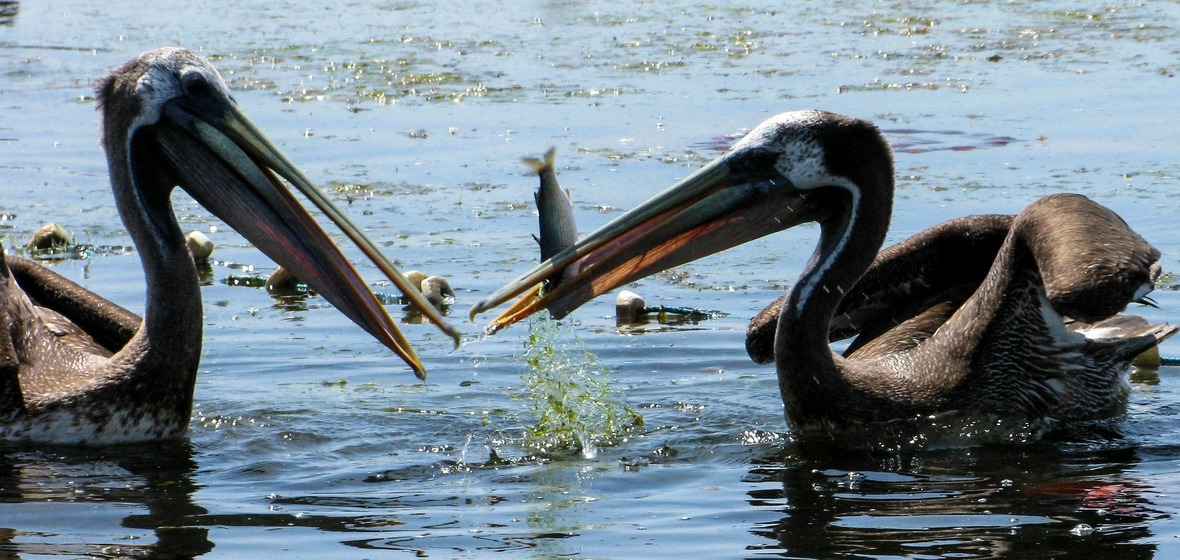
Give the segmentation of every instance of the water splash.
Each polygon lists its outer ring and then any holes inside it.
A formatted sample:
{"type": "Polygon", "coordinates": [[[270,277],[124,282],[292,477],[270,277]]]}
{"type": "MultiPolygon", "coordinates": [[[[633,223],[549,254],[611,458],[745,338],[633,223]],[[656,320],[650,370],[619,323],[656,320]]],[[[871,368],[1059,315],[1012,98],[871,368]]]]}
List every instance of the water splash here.
{"type": "Polygon", "coordinates": [[[530,370],[524,375],[525,393],[523,398],[529,401],[531,413],[536,416],[535,424],[525,427],[524,446],[543,452],[563,450],[578,450],[587,460],[597,456],[599,446],[612,444],[643,423],[642,416],[627,404],[622,394],[611,385],[609,373],[595,358],[580,340],[563,341],[558,330],[559,323],[543,312],[530,321],[525,358],[530,370]]]}

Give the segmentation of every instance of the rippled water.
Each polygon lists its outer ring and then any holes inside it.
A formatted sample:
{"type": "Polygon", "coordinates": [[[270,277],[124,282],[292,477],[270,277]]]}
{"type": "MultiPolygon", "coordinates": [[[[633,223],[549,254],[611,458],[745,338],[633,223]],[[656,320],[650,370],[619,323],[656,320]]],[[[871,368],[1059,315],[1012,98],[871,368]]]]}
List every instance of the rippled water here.
{"type": "MultiPolygon", "coordinates": [[[[449,315],[468,335],[457,352],[434,327],[406,325],[431,374],[421,384],[391,355],[319,298],[285,301],[219,281],[233,274],[270,272],[270,262],[181,194],[176,201],[183,227],[213,232],[218,261],[204,290],[206,340],[189,440],[177,444],[93,450],[18,448],[0,453],[0,551],[15,557],[471,557],[979,557],[1087,554],[1091,557],[1166,558],[1179,554],[1180,404],[1175,367],[1134,373],[1126,417],[1037,439],[1007,425],[1007,444],[971,445],[974,435],[931,447],[896,450],[872,441],[799,442],[787,431],[772,369],[750,363],[741,347],[746,319],[792,283],[813,247],[817,231],[804,226],[632,285],[654,303],[720,310],[729,315],[706,321],[616,330],[608,297],[586,306],[557,328],[558,347],[587,348],[644,424],[591,457],[570,451],[536,456],[521,435],[536,420],[526,397],[525,325],[484,340],[465,318],[467,307],[535,262],[532,176],[520,160],[556,145],[561,183],[572,191],[581,229],[589,231],[721,153],[740,133],[781,110],[815,107],[874,119],[895,146],[900,179],[891,241],[960,214],[1017,211],[1043,193],[1079,191],[1114,209],[1165,253],[1164,270],[1177,270],[1176,204],[1178,3],[857,3],[713,4],[678,1],[614,4],[549,1],[436,6],[432,3],[182,3],[126,4],[0,2],[0,233],[11,252],[46,220],[65,225],[89,251],[54,268],[133,310],[143,309],[139,263],[113,207],[97,137],[91,83],[107,69],[150,47],[179,43],[212,57],[252,119],[404,266],[447,276],[459,293],[449,315]]],[[[1175,320],[1180,295],[1161,289],[1158,309],[1134,308],[1154,320],[1175,320]]],[[[1163,354],[1180,356],[1180,342],[1168,341],[1163,354]]]]}

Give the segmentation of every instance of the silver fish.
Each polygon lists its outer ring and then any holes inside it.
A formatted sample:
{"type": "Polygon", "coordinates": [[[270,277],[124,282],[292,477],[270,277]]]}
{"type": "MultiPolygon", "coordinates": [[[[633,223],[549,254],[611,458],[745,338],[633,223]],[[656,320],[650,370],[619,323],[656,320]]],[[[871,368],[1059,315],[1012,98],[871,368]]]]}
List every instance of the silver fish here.
{"type": "Polygon", "coordinates": [[[540,237],[535,237],[540,245],[541,260],[545,261],[565,249],[575,244],[577,240],[577,230],[573,214],[572,202],[569,192],[560,188],[556,176],[554,163],[556,147],[548,149],[542,160],[534,158],[526,158],[522,160],[536,172],[540,180],[538,190],[533,194],[537,206],[540,231],[540,237]]]}
{"type": "MultiPolygon", "coordinates": [[[[541,261],[544,262],[575,244],[577,240],[577,230],[573,215],[572,201],[569,192],[560,188],[556,176],[554,163],[556,148],[552,147],[546,152],[542,159],[526,157],[522,160],[537,173],[541,183],[533,196],[537,205],[540,235],[533,236],[540,246],[541,261]]],[[[543,295],[557,288],[565,277],[572,275],[575,271],[568,267],[530,288],[527,295],[503,313],[501,317],[511,316],[519,309],[524,309],[530,300],[539,298],[543,295]]],[[[507,320],[504,324],[510,324],[516,320],[507,320]]]]}

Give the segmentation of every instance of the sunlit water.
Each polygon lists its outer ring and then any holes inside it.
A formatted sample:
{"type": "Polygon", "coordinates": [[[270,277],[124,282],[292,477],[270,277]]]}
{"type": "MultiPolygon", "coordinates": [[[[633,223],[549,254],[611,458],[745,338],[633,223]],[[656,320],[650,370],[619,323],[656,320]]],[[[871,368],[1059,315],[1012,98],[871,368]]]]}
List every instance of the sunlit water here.
{"type": "MultiPolygon", "coordinates": [[[[728,316],[697,323],[616,330],[609,297],[589,304],[559,326],[561,343],[589,348],[644,424],[590,458],[571,451],[538,456],[523,446],[523,429],[534,421],[524,391],[526,325],[483,340],[465,317],[469,305],[535,263],[533,178],[520,160],[557,146],[560,182],[572,191],[581,230],[588,232],[716,156],[742,132],[781,110],[816,107],[876,120],[896,147],[899,181],[891,241],[960,214],[1017,211],[1040,195],[1061,191],[1083,192],[1115,210],[1165,253],[1164,270],[1177,271],[1180,245],[1175,234],[1180,4],[1168,3],[839,3],[693,3],[480,2],[438,8],[429,3],[310,3],[0,3],[0,237],[13,252],[45,221],[60,222],[93,251],[55,268],[133,310],[142,310],[142,273],[112,205],[90,86],[105,70],[148,48],[177,43],[212,56],[250,117],[404,266],[447,276],[459,294],[449,316],[468,334],[460,351],[432,326],[405,325],[431,375],[419,384],[397,359],[319,298],[280,302],[259,290],[222,284],[228,275],[271,271],[271,262],[181,194],[175,201],[184,227],[213,233],[217,261],[205,289],[205,347],[188,441],[98,450],[10,449],[0,454],[0,550],[15,557],[585,557],[1042,557],[1067,553],[1119,558],[1175,557],[1180,507],[1180,398],[1175,367],[1134,374],[1126,417],[1039,438],[1011,426],[977,426],[951,444],[900,449],[874,441],[800,442],[787,431],[772,369],[750,363],[742,348],[745,320],[792,283],[815,243],[815,228],[801,227],[632,285],[652,302],[724,311],[728,316]],[[1007,430],[1004,444],[971,445],[995,430],[1007,430]]],[[[1132,309],[1155,320],[1176,320],[1180,295],[1161,289],[1157,308],[1132,309]]],[[[1163,354],[1180,356],[1180,342],[1168,341],[1163,354]]]]}

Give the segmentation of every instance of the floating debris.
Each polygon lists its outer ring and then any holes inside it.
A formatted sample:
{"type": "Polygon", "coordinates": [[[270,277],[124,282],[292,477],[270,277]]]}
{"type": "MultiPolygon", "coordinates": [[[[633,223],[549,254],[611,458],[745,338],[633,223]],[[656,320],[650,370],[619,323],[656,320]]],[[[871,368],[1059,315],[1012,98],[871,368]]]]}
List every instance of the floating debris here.
{"type": "Polygon", "coordinates": [[[654,315],[656,321],[663,324],[680,321],[694,321],[705,320],[727,316],[724,312],[677,306],[648,306],[641,296],[629,290],[622,290],[616,298],[616,322],[618,326],[623,326],[646,322],[654,315]]]}
{"type": "Polygon", "coordinates": [[[707,310],[678,306],[668,306],[661,305],[644,307],[641,314],[653,314],[658,315],[659,323],[668,322],[668,315],[673,315],[685,318],[691,320],[705,320],[729,316],[726,313],[714,310],[707,310]]]}
{"type": "Polygon", "coordinates": [[[914,154],[919,154],[937,151],[968,151],[978,149],[1004,147],[1021,141],[1016,138],[1002,134],[972,133],[955,130],[925,130],[902,128],[882,130],[889,137],[891,146],[895,152],[914,154]]]}
{"type": "Polygon", "coordinates": [[[642,297],[638,294],[629,290],[623,290],[616,296],[616,320],[619,325],[635,323],[646,307],[646,303],[642,297]]]}
{"type": "Polygon", "coordinates": [[[73,241],[63,227],[54,223],[47,223],[37,230],[33,235],[27,247],[31,252],[48,251],[56,251],[65,250],[73,244],[73,241]]]}
{"type": "Polygon", "coordinates": [[[266,286],[267,282],[267,278],[260,275],[255,274],[253,275],[229,275],[222,280],[222,283],[229,286],[240,287],[262,288],[266,286]]]}
{"type": "Polygon", "coordinates": [[[200,263],[207,263],[214,249],[214,245],[207,235],[199,231],[189,231],[185,238],[186,246],[194,261],[200,263]]]}
{"type": "Polygon", "coordinates": [[[1079,523],[1070,530],[1070,534],[1076,537],[1083,537],[1091,535],[1096,531],[1091,525],[1084,523],[1079,523]]]}
{"type": "Polygon", "coordinates": [[[278,296],[304,294],[308,293],[308,286],[304,284],[291,272],[280,266],[275,269],[272,273],[265,281],[265,287],[268,293],[278,296]]]}
{"type": "Polygon", "coordinates": [[[1159,368],[1166,363],[1161,356],[1158,345],[1152,347],[1138,355],[1132,362],[1132,366],[1137,368],[1155,370],[1159,368]]]}

